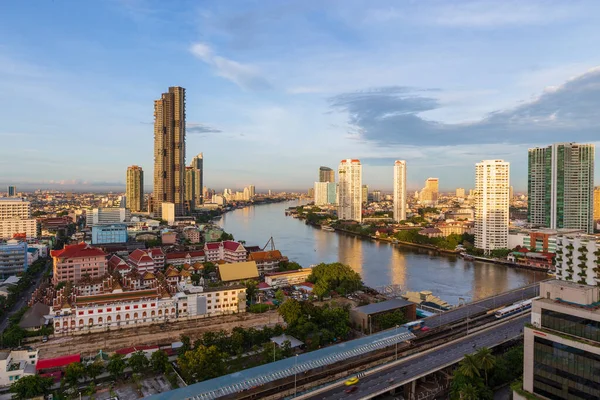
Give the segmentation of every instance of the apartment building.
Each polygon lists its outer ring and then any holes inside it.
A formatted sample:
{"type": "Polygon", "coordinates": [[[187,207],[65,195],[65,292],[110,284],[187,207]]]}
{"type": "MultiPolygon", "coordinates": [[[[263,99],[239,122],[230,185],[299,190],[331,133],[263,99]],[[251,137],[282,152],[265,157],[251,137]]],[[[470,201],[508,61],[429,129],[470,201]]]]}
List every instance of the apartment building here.
{"type": "Polygon", "coordinates": [[[277,271],[279,267],[279,263],[285,261],[289,261],[287,257],[282,255],[279,250],[273,250],[269,251],[261,251],[253,252],[248,255],[248,261],[255,261],[257,266],[258,272],[262,274],[273,272],[277,271]]]}
{"type": "Polygon", "coordinates": [[[600,285],[600,238],[591,235],[581,234],[571,234],[567,235],[559,235],[556,239],[556,255],[555,259],[556,275],[557,279],[591,285],[600,285]]]}
{"type": "Polygon", "coordinates": [[[5,278],[12,275],[16,275],[27,270],[28,266],[28,246],[26,242],[22,242],[15,240],[10,240],[6,243],[0,243],[0,277],[5,278]]]}
{"type": "Polygon", "coordinates": [[[28,238],[34,238],[38,236],[38,225],[36,219],[31,218],[31,209],[30,202],[23,200],[25,199],[12,197],[10,198],[0,198],[0,239],[12,239],[17,234],[24,234],[28,238]]]}
{"type": "Polygon", "coordinates": [[[600,287],[555,280],[540,283],[540,297],[532,302],[531,325],[524,327],[524,367],[523,386],[513,393],[513,398],[518,400],[535,398],[544,399],[600,399],[600,329],[600,287]]]}
{"type": "Polygon", "coordinates": [[[475,215],[475,247],[483,250],[487,254],[496,249],[506,249],[508,245],[509,207],[509,163],[502,160],[485,160],[476,164],[475,215]]]}
{"type": "Polygon", "coordinates": [[[247,258],[247,252],[243,245],[234,241],[224,241],[222,242],[218,242],[206,243],[204,247],[204,252],[206,256],[206,261],[211,262],[222,260],[228,263],[244,262],[247,258]]]}
{"type": "Polygon", "coordinates": [[[345,159],[340,162],[338,169],[338,177],[339,181],[338,190],[338,218],[341,220],[352,220],[361,222],[362,218],[362,166],[359,159],[345,159]]]}
{"type": "Polygon", "coordinates": [[[83,243],[72,245],[66,245],[62,250],[52,250],[51,255],[53,262],[53,282],[55,285],[61,282],[78,282],[85,275],[94,278],[103,276],[107,271],[107,254],[100,249],[83,243]]]}
{"type": "Polygon", "coordinates": [[[0,386],[9,386],[24,376],[35,375],[36,371],[35,366],[38,360],[38,351],[30,348],[21,348],[10,351],[0,351],[0,386]]]}

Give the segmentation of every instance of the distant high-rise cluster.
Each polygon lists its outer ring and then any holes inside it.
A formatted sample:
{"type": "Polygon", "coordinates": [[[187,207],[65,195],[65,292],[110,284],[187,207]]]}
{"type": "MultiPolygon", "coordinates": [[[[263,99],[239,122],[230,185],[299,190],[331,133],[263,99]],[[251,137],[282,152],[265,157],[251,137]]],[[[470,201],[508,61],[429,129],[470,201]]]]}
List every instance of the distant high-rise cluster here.
{"type": "Polygon", "coordinates": [[[465,197],[465,189],[463,188],[457,188],[456,191],[456,197],[460,199],[465,197]]]}
{"type": "Polygon", "coordinates": [[[154,185],[152,210],[155,215],[162,215],[161,208],[163,203],[173,203],[176,215],[183,215],[185,211],[185,138],[186,128],[185,105],[185,89],[181,87],[170,87],[167,93],[163,93],[160,99],[154,102],[154,185]]]}
{"type": "Polygon", "coordinates": [[[555,229],[565,228],[580,229],[593,234],[594,171],[594,156],[595,148],[593,144],[557,143],[546,147],[529,149],[528,162],[528,220],[530,224],[555,229]]]}
{"type": "Polygon", "coordinates": [[[396,222],[398,222],[406,219],[406,206],[407,202],[406,179],[406,161],[398,160],[394,164],[394,174],[393,197],[393,217],[396,222]]]}
{"type": "Polygon", "coordinates": [[[321,166],[319,170],[319,182],[335,182],[335,171],[329,167],[321,166]]]}
{"type": "Polygon", "coordinates": [[[487,255],[493,250],[508,248],[509,206],[509,180],[510,172],[509,163],[502,160],[485,160],[476,164],[475,211],[475,247],[483,250],[487,255]]]}
{"type": "Polygon", "coordinates": [[[338,177],[339,181],[338,192],[339,201],[338,208],[338,218],[341,220],[353,220],[361,222],[362,218],[362,167],[359,159],[346,159],[341,161],[338,170],[338,177]]]}
{"type": "Polygon", "coordinates": [[[133,212],[140,212],[144,210],[144,187],[143,172],[142,168],[136,165],[128,167],[126,179],[126,207],[133,212]]]}

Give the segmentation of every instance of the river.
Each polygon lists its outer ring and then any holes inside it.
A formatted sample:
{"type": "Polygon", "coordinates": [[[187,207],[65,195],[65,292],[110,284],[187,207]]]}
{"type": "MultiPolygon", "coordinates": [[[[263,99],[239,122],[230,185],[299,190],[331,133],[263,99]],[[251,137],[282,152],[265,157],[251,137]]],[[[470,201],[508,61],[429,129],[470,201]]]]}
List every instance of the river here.
{"type": "Polygon", "coordinates": [[[327,232],[305,224],[304,221],[285,216],[285,208],[305,204],[302,202],[292,201],[288,202],[247,207],[224,214],[218,224],[227,232],[233,234],[236,240],[243,240],[249,245],[256,245],[263,247],[272,235],[277,249],[291,260],[299,263],[305,267],[322,262],[341,262],[349,265],[361,275],[366,285],[378,289],[393,285],[403,291],[413,291],[430,290],[435,295],[451,304],[458,304],[460,297],[468,302],[500,293],[546,278],[547,274],[478,261],[466,261],[457,256],[436,255],[431,251],[406,247],[360,238],[337,232],[327,232]]]}

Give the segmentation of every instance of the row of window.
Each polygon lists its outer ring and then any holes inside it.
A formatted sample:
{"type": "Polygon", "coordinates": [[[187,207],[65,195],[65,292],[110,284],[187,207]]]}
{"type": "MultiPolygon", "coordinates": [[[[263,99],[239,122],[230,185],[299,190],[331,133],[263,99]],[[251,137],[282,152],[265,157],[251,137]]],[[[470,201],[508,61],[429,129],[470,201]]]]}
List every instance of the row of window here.
{"type": "MultiPolygon", "coordinates": [[[[98,313],[103,313],[103,309],[99,309],[97,310],[88,310],[88,314],[94,314],[94,311],[98,313]]],[[[115,311],[121,311],[121,306],[117,306],[116,308],[115,306],[115,311]]],[[[108,307],[107,309],[106,307],[106,312],[112,312],[112,307],[108,307]]],[[[143,304],[142,303],[141,308],[147,308],[149,304],[143,304]]],[[[132,306],[124,306],[125,311],[126,310],[130,310],[132,306]]],[[[152,303],[151,302],[150,307],[155,307],[157,303],[152,303]]],[[[85,311],[80,311],[79,310],[78,315],[83,315],[85,311]]],[[[133,305],[133,309],[137,309],[140,307],[137,305],[133,305]]],[[[182,305],[187,306],[186,302],[182,305]]]]}
{"type": "Polygon", "coordinates": [[[595,341],[600,343],[600,321],[597,321],[585,318],[545,309],[542,309],[542,326],[547,328],[579,337],[595,341]]]}

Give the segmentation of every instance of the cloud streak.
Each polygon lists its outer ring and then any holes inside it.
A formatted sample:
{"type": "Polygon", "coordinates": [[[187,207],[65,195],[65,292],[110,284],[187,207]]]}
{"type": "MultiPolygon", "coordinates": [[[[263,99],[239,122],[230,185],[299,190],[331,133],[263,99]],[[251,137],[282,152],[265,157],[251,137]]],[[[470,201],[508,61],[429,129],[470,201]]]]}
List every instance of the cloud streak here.
{"type": "Polygon", "coordinates": [[[187,123],[186,126],[186,132],[192,134],[199,134],[216,133],[220,133],[223,131],[222,130],[200,123],[187,123]]]}
{"type": "Polygon", "coordinates": [[[205,43],[195,43],[190,48],[190,52],[198,59],[213,67],[217,75],[234,83],[243,89],[251,91],[265,90],[271,88],[271,85],[267,79],[263,77],[258,69],[251,65],[241,63],[215,54],[211,47],[205,43]]]}
{"type": "Polygon", "coordinates": [[[428,91],[419,91],[412,88],[395,86],[337,95],[329,99],[331,109],[348,113],[348,133],[359,134],[362,139],[380,144],[444,146],[467,144],[489,144],[494,143],[517,144],[533,144],[557,141],[594,141],[598,139],[598,132],[597,128],[600,124],[600,115],[597,111],[600,106],[600,66],[568,81],[562,85],[548,89],[534,100],[511,109],[497,111],[476,122],[457,124],[450,124],[426,119],[420,114],[441,108],[439,101],[428,91]]]}

